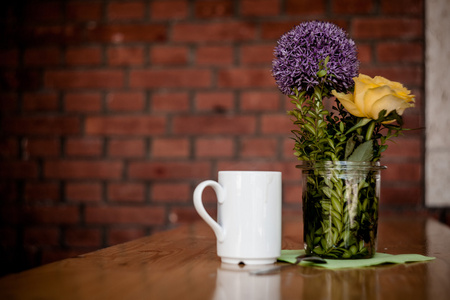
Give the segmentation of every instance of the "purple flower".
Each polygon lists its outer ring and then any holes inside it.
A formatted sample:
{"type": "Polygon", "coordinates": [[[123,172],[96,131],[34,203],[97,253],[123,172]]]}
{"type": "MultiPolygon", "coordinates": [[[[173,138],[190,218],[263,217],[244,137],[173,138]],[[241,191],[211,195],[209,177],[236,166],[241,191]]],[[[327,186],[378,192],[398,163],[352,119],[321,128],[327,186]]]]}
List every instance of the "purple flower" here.
{"type": "Polygon", "coordinates": [[[345,92],[354,85],[352,78],[358,75],[359,64],[355,42],[349,38],[344,30],[332,23],[319,21],[311,21],[302,23],[283,35],[279,40],[277,46],[274,51],[275,58],[272,63],[273,68],[272,73],[280,90],[284,94],[289,95],[293,94],[292,89],[296,87],[300,91],[304,90],[311,95],[315,86],[324,81],[325,86],[329,91],[334,90],[341,92],[345,92]],[[329,61],[327,65],[327,74],[326,78],[320,78],[317,74],[320,68],[319,63],[324,61],[328,55],[329,61]]]}

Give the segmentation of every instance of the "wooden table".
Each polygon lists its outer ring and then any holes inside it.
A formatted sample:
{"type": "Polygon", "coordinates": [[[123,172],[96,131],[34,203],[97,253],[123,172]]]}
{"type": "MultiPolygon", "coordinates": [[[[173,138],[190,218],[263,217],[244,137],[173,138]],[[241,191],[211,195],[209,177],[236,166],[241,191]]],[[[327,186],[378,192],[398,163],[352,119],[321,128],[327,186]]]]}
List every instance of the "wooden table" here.
{"type": "MultiPolygon", "coordinates": [[[[202,222],[182,226],[178,228],[73,258],[67,259],[20,273],[0,278],[0,299],[188,299],[271,299],[378,299],[382,300],[397,299],[405,300],[422,299],[450,299],[450,228],[430,219],[396,218],[380,219],[378,251],[395,254],[416,253],[437,257],[432,262],[391,265],[360,269],[330,270],[299,266],[285,269],[273,275],[259,276],[248,275],[248,270],[260,267],[244,267],[222,264],[216,254],[216,245],[212,230],[202,222]]],[[[283,249],[299,249],[301,245],[302,230],[301,221],[285,220],[283,227],[283,249]]]]}

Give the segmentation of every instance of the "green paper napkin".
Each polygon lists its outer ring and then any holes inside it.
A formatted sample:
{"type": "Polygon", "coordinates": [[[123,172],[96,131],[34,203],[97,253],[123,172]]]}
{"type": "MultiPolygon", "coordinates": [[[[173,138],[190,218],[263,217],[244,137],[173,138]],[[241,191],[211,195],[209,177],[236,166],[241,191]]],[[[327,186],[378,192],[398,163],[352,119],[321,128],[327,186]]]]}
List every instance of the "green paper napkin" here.
{"type": "MultiPolygon", "coordinates": [[[[406,254],[394,255],[383,253],[376,253],[373,258],[365,259],[326,259],[327,263],[325,264],[318,264],[304,261],[299,264],[304,265],[309,265],[321,267],[329,269],[352,268],[358,268],[371,266],[389,263],[396,264],[404,263],[409,262],[418,262],[427,261],[435,259],[434,257],[429,257],[417,254],[406,254]]],[[[305,254],[305,250],[282,250],[281,255],[277,260],[292,263],[296,262],[296,256],[305,254]]]]}

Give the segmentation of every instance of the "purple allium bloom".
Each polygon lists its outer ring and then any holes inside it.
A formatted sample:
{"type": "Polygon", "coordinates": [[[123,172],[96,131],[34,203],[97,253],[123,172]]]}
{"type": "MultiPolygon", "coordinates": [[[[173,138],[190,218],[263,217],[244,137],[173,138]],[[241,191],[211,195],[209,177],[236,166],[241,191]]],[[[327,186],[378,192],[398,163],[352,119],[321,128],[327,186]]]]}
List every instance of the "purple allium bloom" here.
{"type": "Polygon", "coordinates": [[[344,30],[332,23],[319,21],[311,21],[302,23],[283,35],[279,40],[277,46],[274,51],[275,58],[272,63],[273,68],[272,73],[280,90],[284,94],[289,95],[293,94],[292,89],[296,87],[300,91],[304,90],[311,95],[314,90],[314,86],[318,85],[321,80],[325,80],[325,86],[330,91],[334,89],[340,92],[345,92],[354,85],[353,78],[358,75],[359,64],[355,42],[349,38],[344,30]],[[317,76],[320,61],[324,61],[327,56],[329,56],[329,61],[327,65],[327,74],[326,78],[320,78],[317,76]]]}

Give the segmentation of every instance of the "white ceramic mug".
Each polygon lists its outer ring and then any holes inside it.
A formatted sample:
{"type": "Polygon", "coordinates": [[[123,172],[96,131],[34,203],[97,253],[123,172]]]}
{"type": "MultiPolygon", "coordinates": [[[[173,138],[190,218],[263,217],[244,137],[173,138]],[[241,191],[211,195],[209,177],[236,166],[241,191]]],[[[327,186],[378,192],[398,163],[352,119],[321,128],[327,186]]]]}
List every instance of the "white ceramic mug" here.
{"type": "Polygon", "coordinates": [[[281,251],[281,211],[282,201],[281,172],[251,171],[220,171],[218,175],[218,182],[211,180],[204,181],[197,186],[194,192],[194,205],[198,213],[213,230],[217,239],[217,253],[223,263],[240,264],[269,264],[275,262],[281,251]],[[209,186],[214,189],[218,200],[217,223],[206,211],[202,202],[202,194],[204,189],[209,186]]]}

